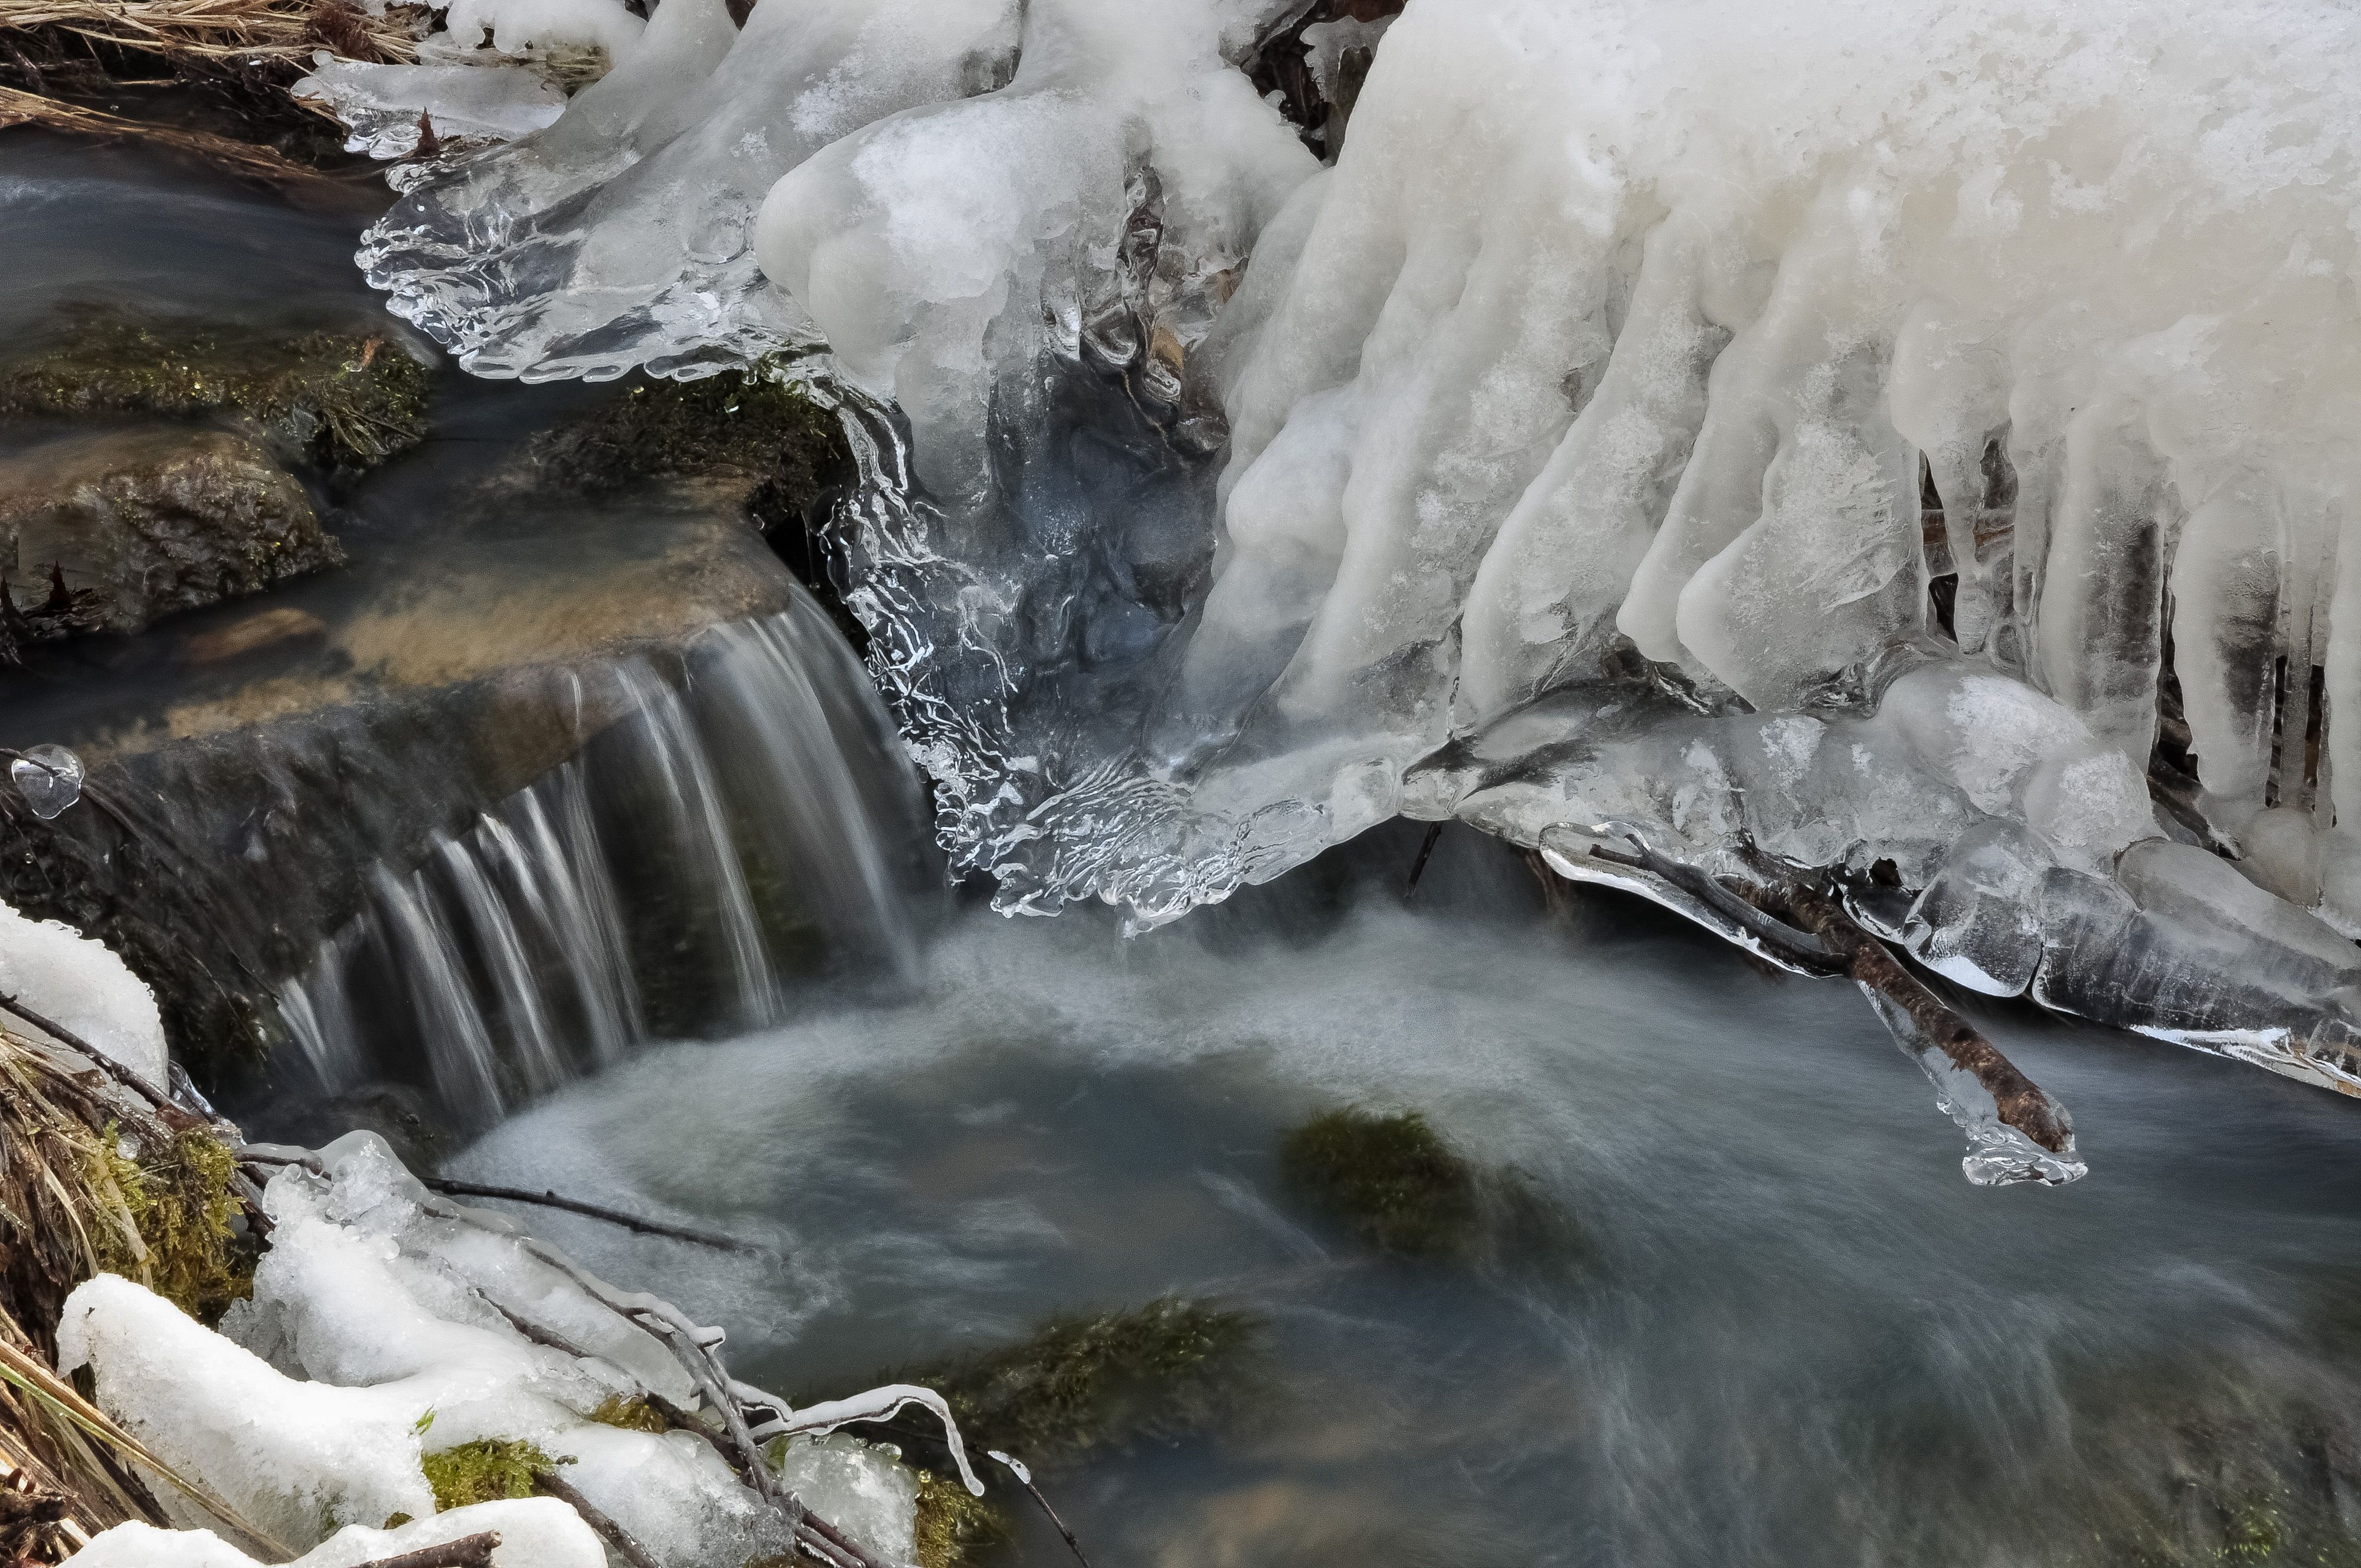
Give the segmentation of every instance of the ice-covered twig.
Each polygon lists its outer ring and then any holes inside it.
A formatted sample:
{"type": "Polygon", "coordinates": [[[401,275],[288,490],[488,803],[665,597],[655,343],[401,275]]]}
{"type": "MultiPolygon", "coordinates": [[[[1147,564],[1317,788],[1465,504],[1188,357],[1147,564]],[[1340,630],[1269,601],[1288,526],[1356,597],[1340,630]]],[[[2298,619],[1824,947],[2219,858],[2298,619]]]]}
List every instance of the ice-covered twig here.
{"type": "Polygon", "coordinates": [[[776,1423],[755,1428],[758,1437],[796,1434],[824,1435],[848,1423],[888,1421],[907,1405],[917,1404],[937,1416],[944,1430],[946,1443],[964,1485],[972,1496],[983,1496],[983,1486],[972,1470],[959,1429],[946,1401],[939,1393],[917,1385],[887,1385],[846,1398],[812,1405],[784,1414],[776,1423]]]}
{"type": "Polygon", "coordinates": [[[1028,1467],[1007,1453],[995,1450],[988,1452],[989,1457],[1008,1468],[1037,1503],[1064,1540],[1083,1568],[1090,1568],[1089,1562],[1073,1532],[1066,1525],[1034,1482],[1028,1467]]]}
{"type": "Polygon", "coordinates": [[[423,1548],[406,1553],[357,1564],[355,1568],[491,1568],[492,1554],[502,1540],[498,1532],[485,1531],[423,1548]]]}

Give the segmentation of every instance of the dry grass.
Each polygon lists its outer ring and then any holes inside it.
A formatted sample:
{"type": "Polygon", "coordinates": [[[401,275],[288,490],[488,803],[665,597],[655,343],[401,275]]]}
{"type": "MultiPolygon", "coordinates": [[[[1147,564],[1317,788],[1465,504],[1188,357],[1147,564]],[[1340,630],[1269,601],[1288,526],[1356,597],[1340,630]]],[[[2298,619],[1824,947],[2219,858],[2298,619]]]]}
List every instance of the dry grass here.
{"type": "Polygon", "coordinates": [[[271,61],[307,64],[313,50],[324,48],[348,59],[390,61],[414,60],[417,48],[410,23],[411,6],[391,6],[385,16],[373,16],[344,0],[0,0],[0,30],[53,28],[102,44],[176,60],[236,65],[271,61]]]}
{"type": "MultiPolygon", "coordinates": [[[[36,1563],[57,1560],[82,1538],[127,1519],[163,1522],[156,1502],[131,1466],[134,1461],[206,1501],[51,1369],[53,1328],[66,1295],[82,1279],[109,1267],[206,1308],[236,1292],[230,1250],[231,1161],[198,1118],[174,1128],[60,1054],[0,1030],[0,1562],[36,1563]]],[[[240,1523],[219,1504],[206,1503],[227,1525],[240,1523]]]]}
{"type": "Polygon", "coordinates": [[[268,147],[203,132],[131,120],[53,98],[0,86],[0,129],[24,125],[105,140],[134,141],[192,155],[236,174],[279,185],[331,184],[333,177],[288,159],[268,147]]]}

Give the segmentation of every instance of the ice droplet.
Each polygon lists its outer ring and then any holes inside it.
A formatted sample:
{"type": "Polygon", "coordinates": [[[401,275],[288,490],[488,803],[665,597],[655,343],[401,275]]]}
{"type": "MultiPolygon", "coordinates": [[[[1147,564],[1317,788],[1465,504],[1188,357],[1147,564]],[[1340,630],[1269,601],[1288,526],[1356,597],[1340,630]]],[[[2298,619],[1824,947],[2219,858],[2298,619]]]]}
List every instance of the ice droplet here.
{"type": "Polygon", "coordinates": [[[35,746],[10,763],[10,776],[36,816],[43,821],[53,820],[80,800],[85,770],[78,757],[66,748],[52,743],[35,746]]]}

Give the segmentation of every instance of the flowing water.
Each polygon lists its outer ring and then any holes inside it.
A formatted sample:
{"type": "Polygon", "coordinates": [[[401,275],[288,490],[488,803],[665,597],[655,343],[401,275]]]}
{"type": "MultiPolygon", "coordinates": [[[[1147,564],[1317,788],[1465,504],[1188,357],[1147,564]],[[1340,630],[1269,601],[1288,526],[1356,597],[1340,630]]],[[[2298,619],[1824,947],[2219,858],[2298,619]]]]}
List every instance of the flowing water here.
{"type": "MultiPolygon", "coordinates": [[[[2073,1110],[2092,1175],[2068,1189],[1971,1189],[1924,1080],[1849,988],[1765,979],[1726,950],[1608,894],[1553,908],[1514,857],[1457,828],[1405,901],[1415,831],[1380,831],[1275,883],[1139,938],[1099,910],[1012,921],[915,890],[914,779],[842,641],[807,598],[780,615],[712,628],[674,669],[629,659],[600,667],[629,717],[519,794],[456,809],[423,851],[368,870],[366,899],[277,993],[293,1040],[250,1126],[320,1117],[319,1094],[398,1081],[474,1136],[445,1168],[729,1228],[783,1255],[734,1257],[543,1212],[533,1223],[611,1279],[652,1286],[730,1332],[740,1375],[804,1395],[850,1392],[879,1369],[1017,1339],[1049,1313],[1128,1308],[1173,1292],[1246,1311],[1259,1327],[1236,1401],[1205,1430],[1042,1471],[1095,1563],[1115,1565],[2348,1563],[2361,1530],[2361,1121],[2336,1097],[2158,1045],[2005,1014],[1986,1021],[2005,1051],[2073,1110]],[[1289,1127],[1341,1104],[1416,1110],[1549,1222],[1502,1230],[1462,1262],[1381,1257],[1285,1179],[1276,1150],[1289,1127]]],[[[296,590],[333,620],[340,598],[412,571],[522,581],[580,519],[479,517],[476,536],[430,526],[440,474],[478,436],[513,436],[523,393],[446,404],[434,447],[388,480],[353,522],[356,572],[296,590]]],[[[167,202],[190,251],[168,258],[249,304],[270,280],[219,285],[257,254],[230,236],[260,208],[149,182],[115,220],[49,228],[49,269],[83,255],[104,289],[152,289],[163,253],[108,249],[167,202]]],[[[210,674],[156,674],[138,663],[50,677],[11,711],[33,740],[164,707],[210,674]]],[[[351,225],[288,218],[272,277],[324,280],[351,225]]],[[[19,174],[66,194],[82,170],[119,197],[126,171],[47,148],[19,174]]],[[[618,514],[585,524],[600,552],[658,520],[618,514]]],[[[1064,1549],[1029,1522],[1016,1560],[1049,1564],[1064,1549]]]]}
{"type": "Polygon", "coordinates": [[[458,1169],[719,1223],[777,1245],[793,1262],[762,1266],[552,1218],[548,1227],[611,1277],[663,1277],[692,1312],[732,1325],[736,1363],[784,1387],[839,1392],[877,1369],[1016,1338],[1049,1313],[1131,1307],[1170,1291],[1244,1307],[1266,1324],[1257,1407],[1209,1434],[1058,1474],[1052,1494],[1098,1563],[1945,1563],[2204,1561],[2267,1515],[2290,1548],[2353,1519],[2361,1134],[2341,1101],[2150,1043],[1999,1019],[2003,1048],[2074,1107],[2094,1174],[2060,1190],[1971,1189],[1922,1080],[1848,987],[1767,981],[1725,951],[1603,901],[1555,924],[1472,836],[1439,854],[1413,909],[1367,878],[1334,903],[1285,894],[1128,941],[1089,916],[1013,923],[976,913],[932,944],[925,981],[893,1006],[811,998],[791,1023],[724,1044],[660,1047],[512,1120],[466,1153],[458,1169]],[[1475,1266],[1378,1258],[1284,1179],[1275,1150],[1289,1125],[1343,1103],[1417,1108],[1480,1161],[1517,1168],[1571,1223],[1475,1266]]]}

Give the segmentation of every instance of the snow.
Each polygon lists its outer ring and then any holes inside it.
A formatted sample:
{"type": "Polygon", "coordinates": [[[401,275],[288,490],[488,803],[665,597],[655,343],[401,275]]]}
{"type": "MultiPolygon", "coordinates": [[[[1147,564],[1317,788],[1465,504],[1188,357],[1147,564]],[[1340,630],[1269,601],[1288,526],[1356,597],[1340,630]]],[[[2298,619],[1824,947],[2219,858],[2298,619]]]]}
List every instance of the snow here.
{"type": "MultiPolygon", "coordinates": [[[[286,1568],[346,1568],[490,1530],[501,1538],[491,1558],[493,1568],[607,1568],[605,1551],[597,1537],[566,1505],[551,1499],[534,1498],[478,1504],[389,1530],[351,1525],[289,1563],[286,1568]]],[[[87,1568],[258,1568],[258,1560],[225,1543],[210,1530],[173,1531],[132,1521],[102,1532],[72,1560],[87,1568]]]]}
{"type": "MultiPolygon", "coordinates": [[[[0,903],[0,996],[15,997],[159,1089],[167,1083],[168,1050],[159,1010],[152,992],[110,948],[60,921],[34,921],[0,903]]],[[[31,1039],[46,1041],[49,1036],[24,1019],[9,1015],[8,1028],[31,1039]]]]}

